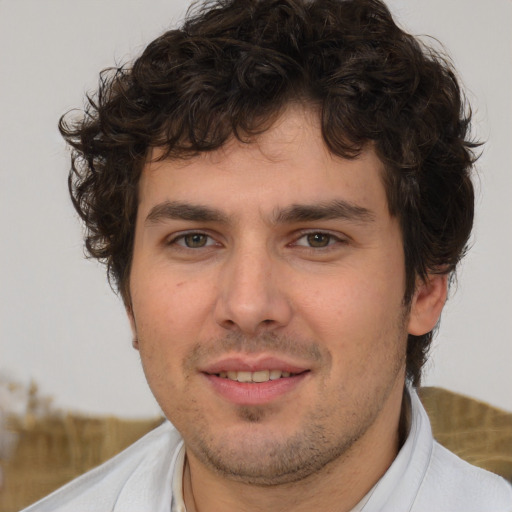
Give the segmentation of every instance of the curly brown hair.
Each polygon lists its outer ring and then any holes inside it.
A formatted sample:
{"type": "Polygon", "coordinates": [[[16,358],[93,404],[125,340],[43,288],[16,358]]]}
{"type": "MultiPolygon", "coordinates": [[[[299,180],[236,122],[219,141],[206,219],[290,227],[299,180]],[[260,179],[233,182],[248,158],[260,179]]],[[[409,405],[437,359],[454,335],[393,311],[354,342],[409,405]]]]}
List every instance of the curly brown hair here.
{"type": "MultiPolygon", "coordinates": [[[[216,150],[232,137],[246,142],[269,127],[290,101],[302,101],[319,109],[324,142],[333,154],[354,159],[366,144],[372,143],[386,168],[384,178],[390,213],[398,218],[402,229],[406,271],[405,304],[410,304],[418,278],[423,279],[430,273],[452,273],[464,253],[473,223],[474,194],[470,176],[476,144],[469,140],[470,114],[450,62],[399,28],[385,5],[378,0],[218,0],[205,3],[188,14],[182,28],[168,31],[150,44],[132,65],[101,72],[98,93],[88,97],[88,105],[80,118],[61,117],[59,129],[73,150],[69,184],[73,204],[86,225],[85,245],[89,254],[107,264],[109,276],[129,306],[128,284],[136,215],[139,178],[151,147],[165,148],[165,158],[186,158],[200,152],[216,150]]],[[[407,375],[414,385],[418,385],[433,333],[408,338],[407,375]]]]}

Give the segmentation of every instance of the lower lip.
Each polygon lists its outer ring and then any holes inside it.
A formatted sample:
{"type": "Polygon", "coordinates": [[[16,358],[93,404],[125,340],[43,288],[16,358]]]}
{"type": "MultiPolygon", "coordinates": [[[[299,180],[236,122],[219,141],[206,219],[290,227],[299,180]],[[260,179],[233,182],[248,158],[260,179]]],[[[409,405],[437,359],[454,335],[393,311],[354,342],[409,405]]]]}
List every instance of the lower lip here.
{"type": "Polygon", "coordinates": [[[261,383],[244,383],[225,378],[209,374],[204,374],[216,392],[222,397],[232,403],[239,405],[260,405],[268,403],[291,393],[298,387],[307,376],[309,372],[305,372],[289,377],[281,378],[261,383]]]}

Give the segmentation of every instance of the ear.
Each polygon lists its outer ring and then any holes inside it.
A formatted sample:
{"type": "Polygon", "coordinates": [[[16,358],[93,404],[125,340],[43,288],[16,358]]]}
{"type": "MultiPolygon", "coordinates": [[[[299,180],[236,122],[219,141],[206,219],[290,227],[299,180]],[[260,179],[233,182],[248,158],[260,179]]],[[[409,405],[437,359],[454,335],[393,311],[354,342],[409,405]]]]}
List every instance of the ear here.
{"type": "Polygon", "coordinates": [[[130,325],[132,333],[132,345],[134,349],[139,350],[139,344],[135,320],[133,312],[131,305],[127,305],[126,310],[130,325]]]}
{"type": "Polygon", "coordinates": [[[419,281],[411,303],[411,307],[408,328],[408,333],[413,335],[420,336],[429,332],[434,328],[439,319],[447,297],[448,281],[448,274],[429,274],[426,279],[419,281]]]}

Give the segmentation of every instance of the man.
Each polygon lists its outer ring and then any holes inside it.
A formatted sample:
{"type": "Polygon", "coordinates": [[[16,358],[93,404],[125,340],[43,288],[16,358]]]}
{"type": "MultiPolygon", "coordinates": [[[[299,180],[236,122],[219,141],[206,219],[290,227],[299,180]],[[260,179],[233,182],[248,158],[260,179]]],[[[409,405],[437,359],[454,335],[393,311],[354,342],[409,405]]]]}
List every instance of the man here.
{"type": "Polygon", "coordinates": [[[61,132],[74,149],[70,186],[74,205],[87,226],[86,245],[91,255],[105,262],[123,298],[149,385],[169,421],[115,458],[26,510],[33,511],[221,511],[225,510],[428,511],[512,511],[512,489],[503,479],[465,463],[433,441],[428,420],[415,392],[434,330],[446,298],[448,282],[466,247],[473,220],[473,190],[470,178],[474,144],[468,140],[469,116],[451,66],[397,27],[385,6],[376,0],[228,0],[207,4],[183,24],[152,42],[133,66],[102,75],[101,87],[82,119],[61,122],[61,132]]]}

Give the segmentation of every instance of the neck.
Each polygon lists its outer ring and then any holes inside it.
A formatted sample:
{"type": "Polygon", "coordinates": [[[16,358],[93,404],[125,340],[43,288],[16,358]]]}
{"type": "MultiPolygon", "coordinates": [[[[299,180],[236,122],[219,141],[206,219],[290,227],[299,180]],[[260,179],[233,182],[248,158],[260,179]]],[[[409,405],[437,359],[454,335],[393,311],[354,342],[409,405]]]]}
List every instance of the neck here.
{"type": "Polygon", "coordinates": [[[355,507],[381,478],[394,460],[404,440],[399,438],[405,416],[405,407],[402,414],[402,393],[393,393],[375,422],[361,438],[342,456],[328,464],[320,471],[296,482],[272,486],[257,486],[234,481],[214,472],[200,463],[193,454],[188,452],[184,475],[184,497],[188,512],[214,512],[233,509],[242,512],[261,512],[271,510],[289,510],[293,508],[294,512],[302,512],[316,510],[348,512],[355,507]]]}

